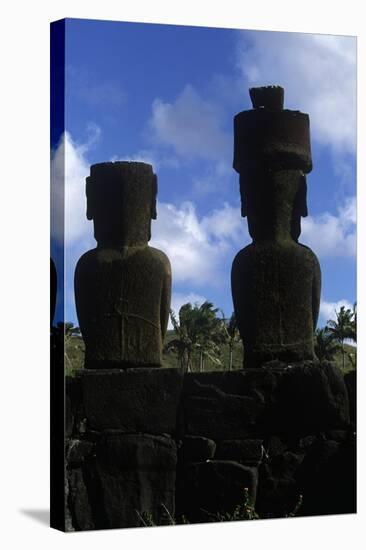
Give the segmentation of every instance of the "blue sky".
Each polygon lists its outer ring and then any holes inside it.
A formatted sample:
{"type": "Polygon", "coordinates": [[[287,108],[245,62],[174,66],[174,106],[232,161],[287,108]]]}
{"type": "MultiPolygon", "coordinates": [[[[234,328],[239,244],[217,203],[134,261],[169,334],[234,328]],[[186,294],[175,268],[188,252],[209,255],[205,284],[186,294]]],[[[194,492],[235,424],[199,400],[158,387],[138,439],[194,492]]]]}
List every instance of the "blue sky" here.
{"type": "MultiPolygon", "coordinates": [[[[66,266],[65,319],[77,323],[73,295],[73,274],[76,262],[82,253],[95,246],[92,224],[85,218],[85,180],[91,163],[113,160],[138,160],[150,162],[158,176],[158,219],[152,223],[152,245],[165,251],[172,262],[173,282],[172,308],[177,311],[183,303],[210,300],[228,316],[232,313],[230,281],[231,263],[238,250],[250,242],[245,219],[240,217],[239,178],[232,168],[233,116],[239,111],[251,108],[248,88],[255,85],[278,84],[285,88],[285,107],[310,113],[312,148],[314,169],[308,177],[308,199],[309,217],[302,220],[301,242],[310,246],[319,257],[323,277],[320,325],[334,315],[334,309],[343,304],[350,306],[356,299],[356,39],[349,37],[256,31],[250,31],[68,19],[66,23],[66,131],[60,142],[53,145],[52,169],[54,176],[53,185],[57,185],[62,173],[60,166],[65,151],[66,215],[66,266]]],[[[54,233],[53,240],[60,240],[61,236],[54,233]]],[[[58,316],[63,317],[59,305],[58,316]]]]}

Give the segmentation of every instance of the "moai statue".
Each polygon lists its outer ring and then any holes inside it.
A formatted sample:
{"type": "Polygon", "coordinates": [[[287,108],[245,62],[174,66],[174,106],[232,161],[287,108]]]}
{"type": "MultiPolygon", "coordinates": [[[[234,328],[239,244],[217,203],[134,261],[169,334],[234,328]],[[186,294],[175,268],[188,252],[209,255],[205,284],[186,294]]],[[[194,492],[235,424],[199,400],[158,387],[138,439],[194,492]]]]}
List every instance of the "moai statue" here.
{"type": "Polygon", "coordinates": [[[232,292],[235,312],[244,346],[245,367],[255,367],[275,359],[285,362],[294,362],[314,358],[314,333],[318,317],[320,297],[321,275],[319,263],[312,250],[297,242],[301,232],[301,217],[307,216],[306,186],[306,175],[312,168],[308,114],[283,109],[284,91],[282,87],[270,86],[250,89],[253,109],[237,114],[234,119],[234,168],[240,176],[241,214],[248,219],[248,226],[253,242],[238,253],[232,265],[232,292]]]}
{"type": "Polygon", "coordinates": [[[98,246],[84,254],[77,264],[75,275],[75,299],[80,328],[85,342],[85,368],[159,367],[162,362],[162,343],[166,332],[169,315],[171,292],[171,272],[169,260],[163,252],[147,245],[151,235],[151,219],[156,219],[157,180],[151,165],[139,162],[109,162],[91,166],[90,175],[86,180],[87,218],[94,221],[94,235],[98,246]]]}

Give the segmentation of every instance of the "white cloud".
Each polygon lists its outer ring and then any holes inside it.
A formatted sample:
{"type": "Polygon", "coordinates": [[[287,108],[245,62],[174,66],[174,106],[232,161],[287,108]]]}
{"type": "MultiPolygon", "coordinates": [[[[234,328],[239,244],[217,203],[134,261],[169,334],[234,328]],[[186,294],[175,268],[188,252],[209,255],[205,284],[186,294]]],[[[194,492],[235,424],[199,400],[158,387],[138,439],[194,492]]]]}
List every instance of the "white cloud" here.
{"type": "Polygon", "coordinates": [[[353,310],[353,305],[348,300],[342,299],[337,302],[331,302],[321,301],[320,308],[319,316],[325,325],[328,320],[336,320],[336,311],[338,312],[343,305],[347,309],[353,310]]]}
{"type": "MultiPolygon", "coordinates": [[[[65,235],[65,244],[69,245],[81,240],[92,234],[92,224],[86,218],[85,179],[89,173],[89,164],[86,159],[86,154],[98,139],[101,131],[97,126],[90,125],[88,140],[81,144],[75,143],[69,133],[65,132],[57,148],[53,153],[51,164],[51,183],[52,187],[51,200],[51,216],[56,221],[52,226],[52,235],[59,243],[63,243],[63,231],[65,235]],[[62,206],[64,201],[64,212],[62,206]]],[[[84,244],[85,249],[90,242],[84,244]]]]}
{"type": "Polygon", "coordinates": [[[315,253],[321,257],[354,257],[356,253],[356,198],[352,197],[347,199],[342,207],[339,207],[337,216],[326,212],[316,217],[310,216],[302,220],[302,230],[300,238],[300,242],[309,246],[313,249],[315,253]]]}
{"type": "Polygon", "coordinates": [[[293,33],[269,32],[242,32],[238,50],[238,66],[244,78],[252,85],[263,85],[276,84],[285,87],[285,107],[299,110],[310,113],[312,138],[320,143],[331,146],[335,152],[346,151],[354,153],[356,144],[356,39],[352,37],[293,33]]]}
{"type": "Polygon", "coordinates": [[[81,255],[88,250],[97,246],[93,237],[93,224],[86,219],[85,179],[89,174],[89,163],[86,156],[90,149],[98,141],[100,134],[100,129],[92,124],[87,127],[88,136],[85,143],[76,143],[68,132],[64,133],[56,150],[52,152],[51,165],[51,237],[55,243],[64,246],[65,256],[65,301],[68,313],[68,320],[76,319],[76,313],[69,309],[74,302],[73,297],[73,280],[76,263],[81,255]]]}
{"type": "Polygon", "coordinates": [[[222,128],[222,117],[219,107],[212,102],[203,100],[191,85],[187,85],[173,103],[164,102],[160,99],[155,99],[152,108],[152,115],[149,125],[153,140],[157,143],[173,147],[177,155],[184,157],[194,157],[211,159],[228,158],[231,154],[231,136],[224,132],[222,128]]]}
{"type": "Polygon", "coordinates": [[[186,202],[178,206],[162,203],[158,203],[158,218],[152,227],[152,245],[163,250],[168,256],[172,264],[173,280],[179,282],[189,282],[194,285],[200,286],[207,285],[219,285],[223,280],[225,263],[232,260],[240,245],[244,246],[246,240],[248,239],[244,221],[240,216],[240,210],[225,203],[222,209],[213,210],[209,215],[199,218],[193,203],[186,202]]]}

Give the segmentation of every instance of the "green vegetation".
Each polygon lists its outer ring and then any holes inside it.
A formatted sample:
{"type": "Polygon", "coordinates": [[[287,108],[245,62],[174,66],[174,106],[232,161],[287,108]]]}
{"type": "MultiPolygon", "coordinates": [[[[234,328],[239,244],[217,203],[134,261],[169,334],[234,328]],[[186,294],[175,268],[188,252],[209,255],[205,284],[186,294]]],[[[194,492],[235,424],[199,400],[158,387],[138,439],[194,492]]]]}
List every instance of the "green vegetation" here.
{"type": "MultiPolygon", "coordinates": [[[[207,516],[207,522],[216,522],[239,521],[261,519],[261,518],[250,503],[250,498],[248,489],[244,488],[243,502],[237,505],[232,512],[221,513],[223,512],[212,513],[202,509],[201,511],[207,516]]],[[[161,524],[166,525],[174,525],[189,524],[189,522],[185,516],[176,519],[162,502],[161,507],[163,510],[163,520],[161,524]]],[[[151,513],[145,512],[140,512],[136,510],[136,513],[142,526],[146,527],[159,526],[154,520],[151,513]]],[[[303,503],[303,498],[300,494],[295,507],[290,513],[284,515],[283,517],[293,517],[297,516],[303,503]]]]}
{"type": "Polygon", "coordinates": [[[355,302],[353,307],[353,311],[342,306],[339,311],[336,311],[336,320],[328,320],[325,329],[332,339],[341,345],[342,355],[342,371],[344,371],[346,367],[345,361],[346,357],[345,340],[350,339],[356,342],[357,326],[356,328],[357,320],[357,306],[355,302]]]}
{"type": "Polygon", "coordinates": [[[85,346],[80,331],[79,327],[75,327],[71,322],[64,323],[60,322],[52,328],[53,345],[57,347],[63,347],[64,351],[65,365],[65,376],[73,376],[76,369],[77,370],[83,368],[84,364],[85,346]]]}
{"type": "MultiPolygon", "coordinates": [[[[239,335],[234,314],[229,319],[225,319],[224,315],[218,316],[219,310],[208,301],[201,305],[184,304],[179,311],[178,316],[171,310],[171,318],[173,330],[168,330],[165,340],[163,359],[163,367],[180,367],[189,372],[197,372],[219,370],[234,370],[243,368],[243,348],[239,335]]],[[[331,360],[345,373],[356,368],[357,352],[357,345],[350,345],[351,340],[356,343],[357,327],[357,307],[355,303],[352,310],[342,307],[336,313],[336,320],[329,320],[326,326],[315,330],[315,348],[316,354],[320,361],[331,360]]],[[[72,376],[75,370],[83,368],[85,348],[79,329],[71,323],[60,324],[53,331],[59,336],[64,335],[65,341],[65,363],[66,375],[72,376]]]]}
{"type": "Polygon", "coordinates": [[[174,337],[167,341],[164,348],[165,353],[175,352],[177,356],[180,366],[185,372],[192,372],[194,367],[193,363],[194,358],[198,357],[199,366],[198,369],[200,372],[204,371],[205,365],[205,361],[209,361],[213,364],[222,367],[220,356],[220,345],[224,340],[223,323],[216,315],[219,309],[214,309],[212,303],[206,301],[200,306],[187,303],[180,308],[178,319],[172,309],[170,315],[174,331],[174,337]]]}
{"type": "Polygon", "coordinates": [[[357,345],[351,345],[345,341],[352,341],[356,344],[357,338],[357,303],[354,303],[352,311],[342,306],[339,311],[335,311],[336,316],[336,320],[328,320],[325,327],[316,330],[315,335],[315,352],[320,361],[327,360],[334,361],[344,374],[347,372],[356,368],[357,356],[357,345]]]}

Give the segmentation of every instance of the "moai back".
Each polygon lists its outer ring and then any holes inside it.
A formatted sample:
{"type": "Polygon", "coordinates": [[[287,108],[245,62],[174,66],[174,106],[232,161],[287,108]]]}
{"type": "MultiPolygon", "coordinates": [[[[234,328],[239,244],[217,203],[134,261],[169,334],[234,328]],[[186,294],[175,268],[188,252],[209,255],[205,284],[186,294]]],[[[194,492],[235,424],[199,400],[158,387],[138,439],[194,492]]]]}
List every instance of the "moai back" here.
{"type": "Polygon", "coordinates": [[[85,367],[90,368],[119,368],[143,366],[148,367],[160,366],[162,362],[162,343],[167,327],[170,305],[171,283],[171,273],[169,260],[164,253],[147,245],[151,235],[151,219],[156,218],[156,204],[157,182],[151,166],[143,163],[129,162],[100,163],[91,167],[90,175],[87,179],[87,217],[94,221],[94,233],[98,246],[81,257],[77,265],[75,275],[75,297],[80,328],[85,342],[85,367]]]}
{"type": "Polygon", "coordinates": [[[314,358],[314,335],[319,309],[321,277],[319,263],[311,249],[297,242],[301,229],[301,216],[307,216],[306,191],[306,175],[312,168],[310,144],[309,117],[298,111],[283,110],[283,89],[278,87],[267,87],[250,90],[254,109],[240,113],[234,118],[234,168],[240,175],[240,188],[243,217],[248,217],[248,226],[253,242],[238,253],[232,265],[232,292],[235,312],[244,346],[245,367],[254,367],[271,360],[278,359],[285,362],[293,362],[314,358]]]}

